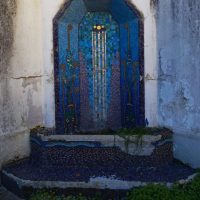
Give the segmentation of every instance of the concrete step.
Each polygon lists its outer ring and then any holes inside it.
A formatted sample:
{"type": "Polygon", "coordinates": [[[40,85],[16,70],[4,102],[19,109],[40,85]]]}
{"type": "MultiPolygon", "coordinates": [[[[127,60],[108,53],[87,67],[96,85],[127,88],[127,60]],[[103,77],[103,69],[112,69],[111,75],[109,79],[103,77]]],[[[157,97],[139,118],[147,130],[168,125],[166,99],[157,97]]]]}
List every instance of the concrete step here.
{"type": "Polygon", "coordinates": [[[28,159],[23,160],[10,164],[3,168],[2,175],[2,183],[7,189],[24,198],[28,198],[33,191],[46,188],[49,189],[63,190],[64,192],[75,191],[80,191],[82,192],[92,190],[102,191],[107,190],[114,193],[119,192],[124,194],[129,190],[135,187],[143,186],[149,183],[164,183],[170,186],[172,183],[190,179],[192,175],[197,172],[189,167],[173,161],[161,165],[153,163],[153,160],[149,159],[149,156],[134,156],[125,153],[118,148],[108,147],[93,148],[87,147],[54,147],[49,148],[41,148],[42,150],[39,154],[33,155],[28,159]]]}

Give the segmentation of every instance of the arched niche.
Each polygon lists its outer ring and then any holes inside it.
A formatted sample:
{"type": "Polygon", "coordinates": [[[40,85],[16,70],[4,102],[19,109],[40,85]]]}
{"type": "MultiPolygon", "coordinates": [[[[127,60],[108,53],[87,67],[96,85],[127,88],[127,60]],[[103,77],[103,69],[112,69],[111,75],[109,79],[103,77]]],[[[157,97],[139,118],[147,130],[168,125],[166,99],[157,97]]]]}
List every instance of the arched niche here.
{"type": "Polygon", "coordinates": [[[72,134],[82,132],[94,132],[109,129],[116,130],[120,128],[128,128],[140,126],[144,126],[145,117],[144,113],[144,55],[143,46],[144,42],[143,25],[143,17],[134,6],[129,4],[123,0],[73,0],[67,2],[54,18],[54,65],[55,87],[56,117],[56,128],[58,133],[72,134]]]}

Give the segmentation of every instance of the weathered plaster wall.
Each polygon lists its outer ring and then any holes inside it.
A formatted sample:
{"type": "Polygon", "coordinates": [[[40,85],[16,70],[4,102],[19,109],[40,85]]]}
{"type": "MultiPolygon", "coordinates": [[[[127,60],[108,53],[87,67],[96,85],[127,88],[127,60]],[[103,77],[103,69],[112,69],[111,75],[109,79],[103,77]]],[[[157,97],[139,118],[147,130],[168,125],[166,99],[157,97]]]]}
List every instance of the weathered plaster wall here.
{"type": "Polygon", "coordinates": [[[15,29],[13,49],[13,56],[11,59],[11,68],[9,73],[10,85],[10,90],[12,94],[13,106],[13,116],[16,120],[15,125],[16,127],[25,126],[29,128],[39,125],[43,123],[42,102],[42,80],[44,76],[42,72],[43,65],[42,58],[42,25],[41,4],[40,0],[29,1],[25,0],[17,0],[17,14],[15,20],[15,29]]]}
{"type": "Polygon", "coordinates": [[[26,157],[28,157],[30,152],[30,138],[29,130],[26,129],[19,132],[14,132],[5,134],[0,136],[0,171],[2,167],[3,166],[9,162],[26,157]]]}
{"type": "Polygon", "coordinates": [[[43,82],[43,103],[42,101],[43,109],[43,117],[44,125],[48,127],[52,127],[55,126],[55,108],[54,87],[54,65],[53,44],[53,19],[59,10],[62,6],[64,4],[65,0],[42,0],[41,2],[42,16],[42,38],[43,38],[42,42],[43,48],[42,47],[43,55],[43,67],[42,71],[45,76],[44,75],[43,82]]]}
{"type": "Polygon", "coordinates": [[[0,55],[1,59],[0,66],[1,71],[0,76],[1,76],[0,103],[0,133],[5,134],[14,131],[20,130],[24,127],[34,127],[35,125],[42,124],[43,120],[42,113],[42,56],[41,10],[40,0],[29,1],[25,0],[7,0],[0,2],[1,15],[0,18],[1,26],[0,30],[1,38],[1,50],[0,55]]]}
{"type": "Polygon", "coordinates": [[[159,85],[159,121],[160,125],[164,125],[173,129],[175,133],[174,141],[175,143],[174,148],[176,157],[179,158],[195,167],[200,167],[200,158],[199,154],[200,150],[200,122],[199,124],[200,116],[200,60],[199,56],[200,48],[200,0],[160,0],[155,2],[157,7],[157,27],[158,49],[159,85]]]}
{"type": "Polygon", "coordinates": [[[41,9],[40,0],[29,1],[25,0],[5,0],[0,2],[0,144],[1,148],[0,161],[0,165],[15,157],[21,157],[28,156],[29,152],[29,141],[28,136],[29,132],[27,129],[43,123],[42,106],[42,56],[41,9]],[[7,147],[3,149],[2,147],[7,147]]]}

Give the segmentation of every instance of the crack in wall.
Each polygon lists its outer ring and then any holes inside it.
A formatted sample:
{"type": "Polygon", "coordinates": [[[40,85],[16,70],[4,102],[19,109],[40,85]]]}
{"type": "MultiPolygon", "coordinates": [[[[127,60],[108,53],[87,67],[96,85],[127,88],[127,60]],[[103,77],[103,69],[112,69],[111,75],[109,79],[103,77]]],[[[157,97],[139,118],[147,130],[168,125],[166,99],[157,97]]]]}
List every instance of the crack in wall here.
{"type": "Polygon", "coordinates": [[[41,78],[45,76],[43,75],[37,75],[33,76],[28,76],[14,77],[8,77],[9,79],[13,79],[17,80],[22,79],[30,79],[41,78]]]}

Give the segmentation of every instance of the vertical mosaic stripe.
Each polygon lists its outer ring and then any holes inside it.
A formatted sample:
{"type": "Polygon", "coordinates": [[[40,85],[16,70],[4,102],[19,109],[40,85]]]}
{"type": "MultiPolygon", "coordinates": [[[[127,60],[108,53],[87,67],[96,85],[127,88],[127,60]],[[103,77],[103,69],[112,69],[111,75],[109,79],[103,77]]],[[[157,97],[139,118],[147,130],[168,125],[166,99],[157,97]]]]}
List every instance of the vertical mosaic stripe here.
{"type": "MultiPolygon", "coordinates": [[[[89,103],[90,107],[86,109],[91,111],[92,119],[93,123],[88,125],[87,130],[94,130],[96,131],[104,129],[113,128],[110,122],[112,121],[112,116],[109,112],[113,113],[115,110],[110,110],[110,106],[111,102],[118,101],[120,100],[120,93],[116,100],[113,99],[117,96],[112,93],[114,92],[111,88],[111,84],[112,78],[115,74],[117,70],[113,70],[113,66],[115,61],[120,58],[115,56],[119,53],[119,28],[118,24],[114,21],[109,13],[99,12],[88,12],[81,22],[79,26],[79,48],[87,67],[87,80],[89,87],[88,89],[89,93],[89,103]]],[[[81,113],[81,119],[85,117],[85,113],[81,113]]],[[[120,102],[115,109],[120,109],[120,102]]],[[[121,118],[120,113],[118,116],[120,120],[121,118]]],[[[80,91],[85,91],[82,87],[80,91]]],[[[119,68],[119,65],[115,67],[119,68]]],[[[81,79],[83,78],[81,75],[81,79]]]]}
{"type": "MultiPolygon", "coordinates": [[[[92,62],[93,68],[93,95],[94,93],[93,99],[94,97],[93,103],[94,101],[93,108],[93,119],[96,125],[97,125],[102,128],[106,127],[107,116],[106,97],[106,46],[106,31],[104,30],[98,31],[97,29],[93,28],[92,35],[92,52],[93,64],[92,62]]],[[[101,27],[100,25],[98,26],[93,26],[96,27],[101,27]]]]}

